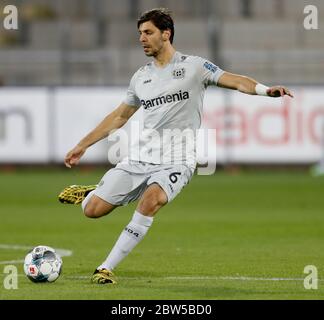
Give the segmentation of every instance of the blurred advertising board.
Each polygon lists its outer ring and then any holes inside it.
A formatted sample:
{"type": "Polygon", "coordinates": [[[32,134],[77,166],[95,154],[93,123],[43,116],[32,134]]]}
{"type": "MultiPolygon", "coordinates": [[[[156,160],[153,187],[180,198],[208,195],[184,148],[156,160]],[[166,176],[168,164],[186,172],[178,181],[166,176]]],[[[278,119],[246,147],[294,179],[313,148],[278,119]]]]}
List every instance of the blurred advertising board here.
{"type": "MultiPolygon", "coordinates": [[[[215,136],[210,135],[207,142],[212,155],[216,154],[217,163],[312,163],[319,160],[323,151],[324,125],[324,87],[297,87],[292,89],[296,98],[273,98],[245,95],[238,92],[216,88],[209,88],[205,95],[202,127],[216,132],[215,136]]],[[[0,93],[0,163],[62,163],[65,154],[86,134],[93,128],[122,101],[126,93],[126,88],[103,87],[87,88],[61,88],[1,88],[0,93]]],[[[107,163],[107,149],[110,142],[104,140],[90,148],[82,161],[90,163],[107,163]]],[[[133,116],[132,120],[140,121],[142,113],[141,109],[133,116]]],[[[126,151],[122,151],[120,156],[126,156],[126,151]]],[[[209,161],[215,161],[214,155],[209,161]]],[[[130,129],[127,123],[126,131],[130,129]]]]}
{"type": "Polygon", "coordinates": [[[5,163],[41,163],[48,162],[50,154],[49,150],[51,147],[49,139],[50,139],[49,110],[48,92],[43,89],[17,89],[9,88],[0,90],[0,162],[5,163]]]}

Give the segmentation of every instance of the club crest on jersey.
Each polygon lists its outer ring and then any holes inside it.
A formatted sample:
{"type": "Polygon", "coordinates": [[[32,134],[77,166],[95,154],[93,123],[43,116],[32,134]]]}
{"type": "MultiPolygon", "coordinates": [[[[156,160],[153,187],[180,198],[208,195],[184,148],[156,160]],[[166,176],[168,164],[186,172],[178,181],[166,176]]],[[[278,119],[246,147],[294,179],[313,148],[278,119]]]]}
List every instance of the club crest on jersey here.
{"type": "Polygon", "coordinates": [[[185,68],[181,68],[173,70],[173,78],[176,79],[183,79],[185,76],[185,68]]]}

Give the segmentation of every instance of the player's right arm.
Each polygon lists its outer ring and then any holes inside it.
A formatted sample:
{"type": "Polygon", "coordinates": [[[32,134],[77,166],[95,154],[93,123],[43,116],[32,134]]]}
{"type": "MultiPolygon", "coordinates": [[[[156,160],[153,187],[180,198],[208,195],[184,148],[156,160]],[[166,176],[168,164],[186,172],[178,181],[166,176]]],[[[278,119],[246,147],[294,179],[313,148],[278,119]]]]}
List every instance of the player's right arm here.
{"type": "Polygon", "coordinates": [[[240,92],[252,95],[263,95],[271,97],[281,97],[287,95],[293,97],[291,93],[286,87],[282,86],[273,86],[269,88],[265,86],[260,84],[253,79],[246,76],[231,73],[227,72],[224,72],[219,79],[217,83],[218,86],[221,87],[240,91],[240,92]],[[257,89],[259,85],[260,89],[257,89]]]}
{"type": "Polygon", "coordinates": [[[112,112],[105,117],[102,122],[81,140],[73,149],[69,151],[65,157],[64,162],[67,167],[70,168],[74,165],[77,165],[80,159],[86,151],[88,147],[103,139],[109,135],[113,131],[122,127],[137,110],[137,107],[129,105],[123,102],[112,112]]]}

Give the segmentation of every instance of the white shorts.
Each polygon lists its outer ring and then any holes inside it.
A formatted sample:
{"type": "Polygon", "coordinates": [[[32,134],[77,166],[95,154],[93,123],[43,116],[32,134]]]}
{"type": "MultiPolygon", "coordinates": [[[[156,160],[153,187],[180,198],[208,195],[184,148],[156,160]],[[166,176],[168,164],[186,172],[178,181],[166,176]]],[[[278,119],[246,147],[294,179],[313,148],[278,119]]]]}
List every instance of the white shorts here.
{"type": "Polygon", "coordinates": [[[114,205],[125,205],[140,198],[148,186],[156,182],[165,192],[169,202],[173,200],[186,184],[188,184],[192,177],[194,170],[183,164],[175,165],[167,165],[153,164],[141,162],[128,162],[126,163],[120,163],[114,168],[106,172],[94,192],[95,195],[108,202],[114,205]]]}

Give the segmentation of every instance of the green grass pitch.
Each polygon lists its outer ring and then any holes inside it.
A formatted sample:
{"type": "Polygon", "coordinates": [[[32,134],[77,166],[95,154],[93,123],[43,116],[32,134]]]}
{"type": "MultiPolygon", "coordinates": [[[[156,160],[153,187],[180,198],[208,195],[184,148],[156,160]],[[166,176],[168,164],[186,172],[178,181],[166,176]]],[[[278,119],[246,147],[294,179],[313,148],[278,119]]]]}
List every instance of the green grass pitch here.
{"type": "Polygon", "coordinates": [[[7,299],[151,299],[324,299],[324,223],[324,178],[312,178],[306,172],[252,172],[233,175],[218,172],[213,176],[195,176],[191,182],[173,202],[162,209],[157,215],[153,225],[146,237],[116,269],[118,285],[112,286],[90,284],[90,277],[96,266],[103,261],[123,228],[129,221],[135,208],[135,204],[117,209],[110,215],[100,219],[89,219],[84,217],[79,206],[59,204],[57,195],[65,185],[98,183],[104,170],[86,171],[77,168],[72,170],[46,169],[21,169],[14,172],[0,172],[1,189],[0,200],[0,300],[7,299]],[[63,258],[63,273],[55,283],[35,284],[24,277],[22,263],[13,262],[18,268],[18,290],[6,290],[3,285],[6,275],[3,268],[10,262],[23,259],[26,253],[24,249],[9,249],[4,246],[35,246],[41,244],[72,250],[74,254],[63,258]],[[304,289],[305,265],[315,265],[318,271],[318,290],[308,290],[304,289]]]}

